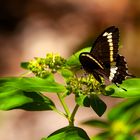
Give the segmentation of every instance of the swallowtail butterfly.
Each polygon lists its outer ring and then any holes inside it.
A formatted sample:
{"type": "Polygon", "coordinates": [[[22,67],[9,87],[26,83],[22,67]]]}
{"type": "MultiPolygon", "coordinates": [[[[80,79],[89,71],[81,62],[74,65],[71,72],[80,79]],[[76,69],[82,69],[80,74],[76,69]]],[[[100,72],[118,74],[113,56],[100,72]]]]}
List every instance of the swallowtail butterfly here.
{"type": "Polygon", "coordinates": [[[122,55],[118,54],[118,50],[119,44],[118,46],[119,40],[119,29],[114,26],[110,26],[112,27],[107,28],[104,32],[99,35],[93,44],[93,45],[90,52],[84,52],[80,54],[79,59],[84,69],[87,73],[92,73],[95,78],[95,79],[101,83],[101,76],[108,79],[111,82],[115,84],[119,87],[118,84],[121,84],[123,80],[125,80],[127,76],[132,76],[132,75],[128,73],[128,69],[124,56],[120,56],[122,55]]]}

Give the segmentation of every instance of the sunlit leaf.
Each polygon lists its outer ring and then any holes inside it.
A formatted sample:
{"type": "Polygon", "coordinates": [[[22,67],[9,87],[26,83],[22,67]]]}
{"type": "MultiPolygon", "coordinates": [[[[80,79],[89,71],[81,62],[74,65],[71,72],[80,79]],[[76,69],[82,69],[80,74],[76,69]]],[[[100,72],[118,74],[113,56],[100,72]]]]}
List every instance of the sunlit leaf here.
{"type": "Polygon", "coordinates": [[[58,130],[53,133],[46,138],[42,138],[42,140],[90,140],[90,139],[84,130],[80,128],[76,127],[68,126],[69,127],[65,127],[58,130]]]}
{"type": "Polygon", "coordinates": [[[32,102],[26,103],[20,106],[18,106],[12,109],[22,109],[30,111],[40,111],[49,110],[53,110],[55,107],[54,103],[47,97],[42,94],[33,92],[24,92],[24,96],[32,99],[32,102]]]}
{"type": "Polygon", "coordinates": [[[49,77],[48,79],[34,78],[18,78],[15,77],[11,78],[0,78],[0,110],[7,110],[17,108],[29,110],[51,110],[54,105],[52,101],[48,98],[40,94],[39,92],[57,92],[62,92],[66,90],[64,86],[57,83],[51,78],[49,77]]]}
{"type": "Polygon", "coordinates": [[[74,54],[69,58],[68,59],[66,63],[68,65],[72,67],[76,67],[76,68],[81,66],[79,59],[79,57],[80,53],[85,52],[89,52],[91,48],[92,47],[88,47],[86,48],[85,48],[79,51],[74,54]]]}
{"type": "Polygon", "coordinates": [[[59,71],[66,81],[71,77],[74,75],[71,70],[64,68],[60,69],[59,71]]]}
{"type": "Polygon", "coordinates": [[[0,78],[0,92],[4,92],[9,89],[10,91],[11,87],[14,91],[14,89],[17,90],[17,89],[25,91],[36,92],[57,92],[57,93],[66,91],[66,88],[62,85],[52,81],[54,80],[49,77],[48,79],[43,79],[35,77],[28,77],[18,78],[14,77],[12,78],[0,78]]]}
{"type": "Polygon", "coordinates": [[[31,98],[24,96],[24,92],[20,90],[18,90],[12,89],[8,90],[4,89],[6,90],[2,92],[0,92],[0,110],[9,110],[14,108],[15,107],[20,106],[24,104],[29,103],[33,101],[31,98]]]}
{"type": "Polygon", "coordinates": [[[124,81],[123,82],[120,86],[121,87],[117,87],[116,85],[113,85],[115,84],[107,86],[106,89],[107,94],[110,93],[112,97],[121,97],[125,98],[134,97],[140,97],[140,78],[131,78],[133,79],[128,79],[124,81]]]}
{"type": "Polygon", "coordinates": [[[86,95],[81,94],[81,95],[75,97],[76,103],[81,106],[90,107],[90,100],[88,96],[86,95]]]}
{"type": "Polygon", "coordinates": [[[6,90],[5,91],[0,93],[0,110],[8,110],[20,108],[18,109],[32,110],[33,112],[33,110],[37,111],[42,110],[53,110],[51,109],[55,107],[55,106],[51,100],[45,96],[39,93],[33,92],[26,92],[19,90],[11,90],[13,89],[9,90],[8,89],[6,90]]]}

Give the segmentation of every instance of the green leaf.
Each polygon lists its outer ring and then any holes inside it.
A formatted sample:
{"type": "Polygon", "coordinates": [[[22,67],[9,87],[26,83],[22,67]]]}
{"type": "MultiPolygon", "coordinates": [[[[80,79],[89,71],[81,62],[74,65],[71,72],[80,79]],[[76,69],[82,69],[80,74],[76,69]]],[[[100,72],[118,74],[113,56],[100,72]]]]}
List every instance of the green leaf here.
{"type": "Polygon", "coordinates": [[[29,62],[22,62],[20,65],[22,68],[27,69],[28,69],[29,62]]]}
{"type": "MultiPolygon", "coordinates": [[[[134,109],[138,110],[137,109],[140,105],[140,99],[139,98],[137,99],[135,98],[133,99],[129,100],[131,99],[122,102],[117,105],[111,110],[109,111],[108,116],[109,120],[115,120],[121,118],[119,117],[123,117],[124,113],[125,113],[126,118],[128,116],[129,118],[129,113],[131,113],[132,112],[133,113],[134,109]],[[126,113],[129,112],[128,114],[126,113]],[[123,115],[120,115],[121,114],[123,115]]],[[[132,117],[131,118],[132,120],[132,117]]]]}
{"type": "Polygon", "coordinates": [[[74,75],[73,72],[68,69],[64,68],[60,69],[59,71],[66,81],[71,77],[74,75]]]}
{"type": "Polygon", "coordinates": [[[29,111],[40,111],[49,110],[53,110],[55,107],[54,103],[47,97],[39,93],[31,92],[24,92],[24,96],[32,99],[32,102],[29,102],[24,104],[20,106],[15,107],[12,109],[23,109],[29,111]]]}
{"type": "Polygon", "coordinates": [[[131,128],[130,128],[134,135],[135,134],[140,134],[140,118],[135,118],[137,119],[133,121],[131,125],[131,128]]]}
{"type": "Polygon", "coordinates": [[[92,137],[90,140],[110,140],[110,133],[107,131],[100,133],[92,137]]]}
{"type": "Polygon", "coordinates": [[[5,91],[1,92],[0,95],[0,110],[9,110],[14,108],[15,107],[21,106],[22,105],[33,101],[31,98],[24,96],[24,92],[20,90],[16,90],[12,89],[9,90],[5,89],[5,91]]]}
{"type": "Polygon", "coordinates": [[[46,138],[42,138],[42,140],[90,140],[88,136],[84,130],[80,128],[76,127],[68,126],[69,127],[65,127],[58,130],[53,133],[46,138]]]}
{"type": "Polygon", "coordinates": [[[85,52],[89,52],[91,48],[92,47],[89,47],[85,48],[79,51],[74,54],[69,58],[68,59],[66,63],[68,65],[72,67],[77,67],[75,68],[81,67],[81,62],[80,64],[79,57],[80,53],[85,52]]]}
{"type": "Polygon", "coordinates": [[[120,134],[116,136],[115,136],[114,140],[139,140],[137,139],[136,138],[136,137],[129,134],[120,134]]]}
{"type": "Polygon", "coordinates": [[[128,79],[124,81],[123,82],[120,86],[119,88],[115,85],[113,84],[106,87],[106,94],[113,94],[110,96],[115,97],[120,97],[124,98],[133,97],[140,97],[140,78],[131,78],[133,79],[128,79]],[[128,91],[125,91],[126,90],[128,91]]]}
{"type": "Polygon", "coordinates": [[[27,110],[51,110],[54,105],[52,101],[48,98],[37,92],[62,92],[66,91],[65,87],[55,82],[52,81],[54,80],[50,77],[47,78],[49,79],[33,78],[24,78],[18,78],[14,77],[12,78],[0,78],[0,110],[7,110],[17,108],[19,108],[27,110]]]}
{"type": "Polygon", "coordinates": [[[26,92],[19,90],[10,89],[9,91],[8,89],[6,90],[5,91],[0,93],[0,110],[5,110],[18,109],[16,108],[35,111],[42,110],[52,110],[52,106],[54,108],[55,106],[51,100],[43,95],[39,93],[33,92],[26,92]]]}
{"type": "Polygon", "coordinates": [[[109,123],[105,121],[101,120],[93,119],[85,121],[81,124],[85,124],[91,126],[102,128],[108,128],[109,127],[109,123]]]}
{"type": "Polygon", "coordinates": [[[21,90],[29,92],[58,92],[56,93],[65,92],[66,90],[66,88],[62,85],[55,82],[53,82],[53,80],[49,78],[43,79],[35,77],[28,77],[18,78],[14,77],[12,78],[0,78],[0,93],[3,92],[4,92],[11,89],[16,90],[21,90]]]}
{"type": "Polygon", "coordinates": [[[50,73],[44,78],[42,78],[50,82],[55,82],[54,75],[55,74],[50,73]]]}
{"type": "Polygon", "coordinates": [[[75,97],[76,103],[81,106],[90,107],[90,100],[88,96],[86,95],[81,94],[81,95],[75,97]]]}
{"type": "Polygon", "coordinates": [[[136,118],[135,120],[131,122],[131,126],[130,127],[132,128],[130,128],[132,132],[136,134],[138,132],[139,135],[140,133],[140,118],[136,118]]]}
{"type": "Polygon", "coordinates": [[[138,118],[132,122],[132,125],[134,125],[134,127],[138,125],[139,127],[140,125],[140,118],[138,118]]]}
{"type": "Polygon", "coordinates": [[[92,108],[97,114],[98,116],[102,116],[104,113],[107,107],[105,103],[96,95],[91,95],[90,100],[90,104],[92,108]]]}

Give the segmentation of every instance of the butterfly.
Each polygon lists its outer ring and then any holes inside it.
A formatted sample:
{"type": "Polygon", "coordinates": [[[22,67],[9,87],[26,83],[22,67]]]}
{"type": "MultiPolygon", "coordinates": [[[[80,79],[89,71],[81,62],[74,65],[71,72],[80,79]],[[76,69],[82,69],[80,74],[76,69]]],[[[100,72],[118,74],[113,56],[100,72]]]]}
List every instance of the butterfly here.
{"type": "Polygon", "coordinates": [[[96,80],[102,83],[101,77],[108,79],[111,82],[115,84],[118,88],[120,83],[121,84],[123,80],[125,80],[128,76],[132,76],[133,78],[133,75],[129,74],[127,64],[124,57],[119,54],[118,55],[119,41],[119,30],[117,27],[113,26],[111,26],[103,31],[97,38],[93,44],[90,52],[83,52],[79,55],[79,59],[81,63],[84,70],[88,73],[93,74],[96,80]]]}

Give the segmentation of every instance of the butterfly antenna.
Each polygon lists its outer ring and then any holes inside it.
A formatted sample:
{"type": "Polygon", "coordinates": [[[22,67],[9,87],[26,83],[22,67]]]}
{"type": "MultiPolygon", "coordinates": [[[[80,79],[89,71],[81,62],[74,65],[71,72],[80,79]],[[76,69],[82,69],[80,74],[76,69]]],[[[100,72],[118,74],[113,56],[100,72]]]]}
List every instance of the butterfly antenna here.
{"type": "Polygon", "coordinates": [[[136,76],[132,74],[129,74],[127,75],[133,78],[136,78],[136,76]]]}
{"type": "Polygon", "coordinates": [[[115,82],[115,85],[119,88],[123,89],[124,91],[128,91],[126,89],[121,87],[117,84],[115,82]]]}

